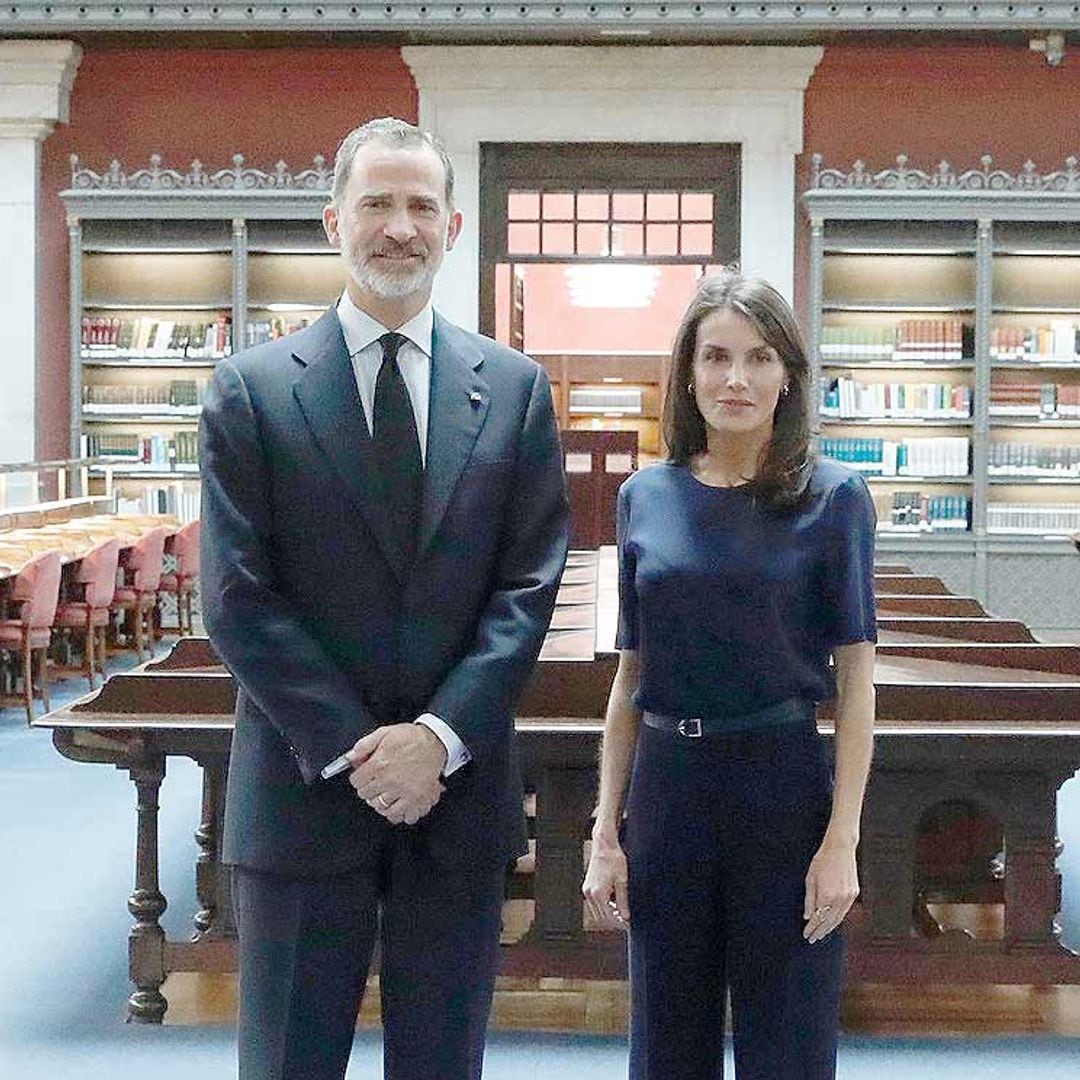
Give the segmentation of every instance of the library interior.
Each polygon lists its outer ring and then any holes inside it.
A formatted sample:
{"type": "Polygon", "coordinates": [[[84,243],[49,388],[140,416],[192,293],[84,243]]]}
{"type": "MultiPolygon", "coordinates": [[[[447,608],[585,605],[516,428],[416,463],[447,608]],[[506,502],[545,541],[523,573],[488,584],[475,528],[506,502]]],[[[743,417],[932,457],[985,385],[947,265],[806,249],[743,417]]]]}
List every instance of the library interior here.
{"type": "MultiPolygon", "coordinates": [[[[813,450],[864,477],[876,508],[877,722],[859,849],[860,896],[846,924],[840,1076],[1073,1076],[1080,1054],[1080,274],[1080,6],[1066,2],[589,3],[261,4],[159,0],[151,5],[17,0],[0,11],[0,227],[7,264],[0,305],[0,794],[8,871],[0,902],[10,967],[0,982],[0,1074],[21,1080],[55,1077],[232,1075],[237,950],[229,871],[220,850],[236,684],[205,634],[200,597],[200,417],[216,364],[312,325],[342,296],[347,268],[322,226],[340,139],[365,120],[393,115],[437,134],[453,160],[463,231],[435,280],[432,304],[443,318],[528,354],[549,377],[571,511],[570,552],[541,654],[515,711],[530,849],[509,868],[486,1077],[624,1076],[628,1013],[626,936],[594,924],[582,901],[607,697],[617,665],[616,497],[626,479],[665,460],[663,421],[674,332],[701,277],[733,265],[769,280],[794,307],[811,365],[813,450]]],[[[377,1074],[379,1005],[365,996],[350,1077],[377,1074]]],[[[831,747],[837,718],[823,702],[817,726],[831,747]]]]}

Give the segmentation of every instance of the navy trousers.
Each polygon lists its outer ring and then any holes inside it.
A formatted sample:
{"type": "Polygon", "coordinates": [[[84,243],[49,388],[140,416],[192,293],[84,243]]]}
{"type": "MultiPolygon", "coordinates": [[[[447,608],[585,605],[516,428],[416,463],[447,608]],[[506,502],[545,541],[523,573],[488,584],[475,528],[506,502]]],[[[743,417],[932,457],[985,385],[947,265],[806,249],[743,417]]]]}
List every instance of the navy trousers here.
{"type": "Polygon", "coordinates": [[[380,989],[384,1038],[384,1077],[388,1080],[480,1080],[485,1035],[498,960],[505,869],[465,867],[450,871],[434,862],[406,826],[391,830],[380,865],[326,878],[292,878],[234,869],[234,895],[239,937],[239,1080],[340,1080],[344,1077],[376,937],[381,947],[380,989]]]}
{"type": "Polygon", "coordinates": [[[813,720],[778,727],[690,739],[642,725],[628,795],[624,842],[629,864],[631,1023],[630,1080],[716,1080],[723,1076],[724,993],[730,989],[737,1080],[833,1080],[835,1069],[843,943],[838,931],[813,946],[802,938],[806,870],[823,836],[831,808],[831,774],[813,720]]]}

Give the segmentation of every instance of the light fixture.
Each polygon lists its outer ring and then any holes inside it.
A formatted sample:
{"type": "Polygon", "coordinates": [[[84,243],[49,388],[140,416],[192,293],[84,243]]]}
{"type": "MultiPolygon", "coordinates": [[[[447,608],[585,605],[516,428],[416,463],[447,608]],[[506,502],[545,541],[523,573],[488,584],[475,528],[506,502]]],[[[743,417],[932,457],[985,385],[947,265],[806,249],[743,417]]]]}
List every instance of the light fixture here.
{"type": "Polygon", "coordinates": [[[1043,38],[1032,38],[1029,42],[1029,50],[1043,53],[1047,62],[1050,66],[1059,66],[1063,61],[1065,49],[1065,40],[1064,33],[1055,31],[1049,33],[1043,38]]]}
{"type": "Polygon", "coordinates": [[[564,272],[573,306],[584,308],[634,309],[648,308],[653,298],[660,278],[660,267],[651,265],[631,264],[627,265],[576,265],[565,267],[564,272]]]}

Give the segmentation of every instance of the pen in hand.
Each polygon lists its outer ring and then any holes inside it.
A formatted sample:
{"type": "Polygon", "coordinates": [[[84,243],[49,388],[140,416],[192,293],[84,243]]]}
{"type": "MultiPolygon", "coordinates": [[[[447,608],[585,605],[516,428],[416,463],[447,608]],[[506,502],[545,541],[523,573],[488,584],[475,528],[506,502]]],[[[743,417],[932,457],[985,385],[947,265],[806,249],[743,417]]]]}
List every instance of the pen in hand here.
{"type": "Polygon", "coordinates": [[[347,752],[335,759],[322,769],[320,773],[321,778],[325,780],[330,779],[351,768],[352,764],[351,760],[347,752]]]}

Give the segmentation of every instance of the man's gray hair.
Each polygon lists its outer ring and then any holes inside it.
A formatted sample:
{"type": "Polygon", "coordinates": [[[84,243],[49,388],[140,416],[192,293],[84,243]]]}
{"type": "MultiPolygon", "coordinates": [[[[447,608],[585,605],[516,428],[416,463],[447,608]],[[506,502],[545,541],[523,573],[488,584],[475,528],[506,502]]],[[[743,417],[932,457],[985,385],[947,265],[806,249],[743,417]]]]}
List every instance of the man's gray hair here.
{"type": "Polygon", "coordinates": [[[400,119],[388,117],[371,120],[350,132],[342,141],[336,153],[331,203],[339,205],[348,181],[355,155],[362,146],[374,142],[378,142],[402,148],[413,148],[426,147],[434,151],[442,162],[445,173],[445,197],[448,209],[453,209],[454,173],[452,163],[444,146],[436,136],[400,119]]]}

